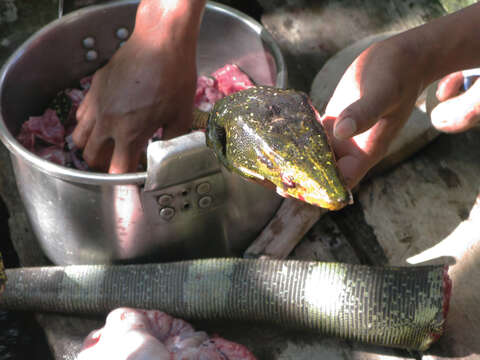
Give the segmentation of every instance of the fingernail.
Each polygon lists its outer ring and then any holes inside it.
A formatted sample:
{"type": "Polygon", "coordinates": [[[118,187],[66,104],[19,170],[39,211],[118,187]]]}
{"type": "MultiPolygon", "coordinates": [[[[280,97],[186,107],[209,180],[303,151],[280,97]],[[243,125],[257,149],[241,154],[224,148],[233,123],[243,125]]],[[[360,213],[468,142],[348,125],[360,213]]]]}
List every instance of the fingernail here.
{"type": "Polygon", "coordinates": [[[348,117],[339,121],[335,126],[333,131],[334,135],[337,139],[342,140],[352,137],[355,133],[357,129],[356,123],[352,118],[348,117]]]}
{"type": "Polygon", "coordinates": [[[430,115],[431,122],[434,127],[440,128],[444,126],[447,123],[445,115],[445,111],[441,111],[443,107],[439,105],[433,109],[430,115]],[[440,107],[440,112],[439,110],[440,107]]]}

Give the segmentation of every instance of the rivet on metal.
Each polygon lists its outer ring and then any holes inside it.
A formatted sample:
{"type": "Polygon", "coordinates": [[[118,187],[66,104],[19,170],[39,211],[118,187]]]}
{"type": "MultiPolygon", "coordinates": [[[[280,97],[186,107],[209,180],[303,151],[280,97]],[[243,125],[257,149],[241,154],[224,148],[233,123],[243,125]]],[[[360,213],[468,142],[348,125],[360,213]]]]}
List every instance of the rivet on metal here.
{"type": "Polygon", "coordinates": [[[196,189],[196,190],[199,195],[204,195],[210,192],[211,188],[211,187],[210,183],[206,182],[199,184],[196,189]]]}
{"type": "Polygon", "coordinates": [[[121,27],[122,28],[118,28],[116,32],[116,37],[119,39],[124,40],[128,38],[129,34],[129,32],[127,28],[121,27]]]}
{"type": "Polygon", "coordinates": [[[83,39],[82,43],[84,47],[85,48],[90,49],[94,47],[95,45],[95,40],[94,38],[90,36],[83,39]]]}
{"type": "Polygon", "coordinates": [[[98,58],[98,54],[97,51],[93,50],[89,50],[86,54],[86,56],[85,56],[87,61],[93,61],[97,59],[98,58]]]}
{"type": "Polygon", "coordinates": [[[160,216],[165,220],[171,220],[175,215],[175,209],[170,207],[165,207],[160,210],[160,216]]]}
{"type": "Polygon", "coordinates": [[[206,196],[201,198],[200,199],[198,203],[198,204],[200,208],[206,208],[210,206],[212,202],[212,197],[208,196],[206,196]]]}
{"type": "Polygon", "coordinates": [[[167,194],[163,194],[158,197],[157,201],[159,205],[164,206],[168,205],[172,202],[173,198],[171,195],[167,194]]]}

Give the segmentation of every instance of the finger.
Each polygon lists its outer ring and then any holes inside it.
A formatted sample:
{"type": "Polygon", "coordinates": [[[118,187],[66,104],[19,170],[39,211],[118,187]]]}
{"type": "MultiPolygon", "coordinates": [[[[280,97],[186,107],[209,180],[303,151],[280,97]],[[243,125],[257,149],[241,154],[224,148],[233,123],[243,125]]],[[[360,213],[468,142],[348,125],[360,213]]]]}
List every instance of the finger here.
{"type": "Polygon", "coordinates": [[[480,122],[480,81],[476,81],[470,89],[461,95],[449,99],[437,105],[431,112],[431,120],[433,125],[440,131],[453,133],[468,130],[480,122]]]}
{"type": "Polygon", "coordinates": [[[88,92],[85,96],[84,100],[81,102],[76,112],[76,117],[78,122],[79,117],[81,120],[84,116],[88,107],[88,99],[86,102],[85,100],[88,96],[88,92]]]}
{"type": "Polygon", "coordinates": [[[342,175],[346,187],[351,190],[356,186],[365,175],[369,168],[366,163],[361,161],[361,159],[352,155],[348,155],[341,158],[337,160],[337,167],[339,171],[342,175]]]}
{"type": "Polygon", "coordinates": [[[105,135],[99,131],[99,126],[95,126],[84,148],[82,155],[83,158],[90,168],[99,171],[103,172],[107,170],[111,159],[114,147],[114,143],[113,139],[105,137],[105,135]]]}
{"type": "Polygon", "coordinates": [[[144,146],[133,144],[125,145],[121,142],[116,142],[110,164],[108,172],[111,174],[121,174],[126,173],[133,172],[137,171],[140,160],[142,150],[144,146]]]}
{"type": "Polygon", "coordinates": [[[81,104],[76,113],[77,124],[72,134],[72,138],[76,146],[80,149],[84,149],[93,130],[96,122],[96,119],[94,113],[88,105],[88,93],[87,96],[81,104]]]}
{"type": "Polygon", "coordinates": [[[436,96],[439,101],[444,101],[454,96],[458,95],[462,87],[464,79],[463,73],[461,72],[456,72],[448,75],[439,81],[436,93],[436,96]]]}
{"type": "Polygon", "coordinates": [[[338,169],[345,181],[348,188],[352,189],[356,186],[372,167],[376,165],[387,153],[391,143],[402,127],[409,115],[404,113],[401,118],[393,119],[382,118],[368,131],[356,136],[353,138],[342,142],[342,155],[338,157],[337,164],[338,169]]]}
{"type": "Polygon", "coordinates": [[[167,123],[164,127],[163,132],[163,139],[171,139],[183,135],[191,131],[192,126],[193,116],[193,110],[189,110],[179,115],[175,121],[171,121],[167,123]]]}
{"type": "Polygon", "coordinates": [[[334,124],[333,131],[334,137],[340,140],[344,140],[361,133],[372,127],[382,115],[388,111],[390,107],[390,98],[373,89],[369,96],[363,96],[359,99],[348,106],[341,112],[334,124]]]}

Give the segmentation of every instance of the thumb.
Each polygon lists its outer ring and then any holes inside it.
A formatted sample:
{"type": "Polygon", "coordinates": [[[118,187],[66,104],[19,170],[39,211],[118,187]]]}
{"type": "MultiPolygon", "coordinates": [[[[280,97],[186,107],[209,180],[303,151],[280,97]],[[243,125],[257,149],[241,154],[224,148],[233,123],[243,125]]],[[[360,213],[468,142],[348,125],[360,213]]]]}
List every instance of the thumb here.
{"type": "Polygon", "coordinates": [[[126,173],[133,172],[137,171],[140,160],[142,148],[141,146],[123,146],[115,144],[115,146],[110,164],[109,171],[107,171],[111,174],[121,174],[126,173]]]}
{"type": "Polygon", "coordinates": [[[464,131],[472,127],[478,123],[480,119],[480,81],[476,81],[470,89],[461,95],[451,98],[437,105],[431,112],[431,119],[432,123],[438,130],[452,133],[464,131]]]}
{"type": "Polygon", "coordinates": [[[336,138],[340,140],[344,140],[361,133],[371,128],[388,109],[388,103],[380,98],[362,97],[351,104],[341,112],[334,124],[333,133],[336,138]]]}

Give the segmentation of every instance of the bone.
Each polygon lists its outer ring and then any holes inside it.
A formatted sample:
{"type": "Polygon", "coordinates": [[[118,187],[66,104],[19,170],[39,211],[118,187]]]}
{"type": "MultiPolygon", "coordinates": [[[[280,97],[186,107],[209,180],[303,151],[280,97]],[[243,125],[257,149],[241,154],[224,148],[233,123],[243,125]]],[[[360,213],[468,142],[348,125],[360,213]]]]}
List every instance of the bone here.
{"type": "Polygon", "coordinates": [[[291,198],[286,198],[282,203],[277,212],[258,237],[244,253],[244,258],[266,258],[283,259],[287,257],[298,244],[311,227],[320,219],[322,215],[328,212],[328,210],[299,201],[291,198]]]}

